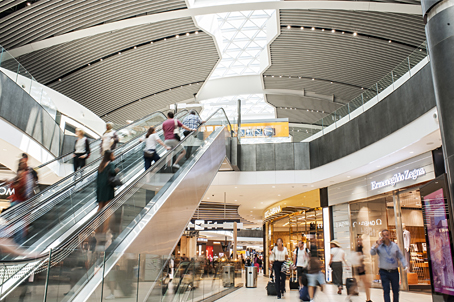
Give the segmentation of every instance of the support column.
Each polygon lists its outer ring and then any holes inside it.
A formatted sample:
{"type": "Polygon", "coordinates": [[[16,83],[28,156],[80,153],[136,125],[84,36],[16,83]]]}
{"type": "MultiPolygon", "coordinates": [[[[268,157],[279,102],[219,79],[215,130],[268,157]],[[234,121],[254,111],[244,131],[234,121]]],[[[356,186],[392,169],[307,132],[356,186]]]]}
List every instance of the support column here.
{"type": "Polygon", "coordinates": [[[454,103],[454,86],[451,81],[454,77],[454,57],[452,51],[454,48],[454,0],[421,0],[424,19],[426,23],[426,33],[431,64],[440,127],[443,147],[443,151],[447,176],[450,189],[451,200],[454,200],[454,189],[453,185],[454,177],[454,129],[453,125],[454,103]]]}
{"type": "MultiPolygon", "coordinates": [[[[400,197],[397,192],[393,192],[393,197],[394,211],[396,230],[396,235],[398,243],[397,243],[400,249],[404,255],[403,232],[401,212],[401,206],[400,197]]],[[[404,270],[404,266],[400,265],[401,286],[402,290],[407,290],[409,289],[408,285],[407,274],[404,270]]],[[[411,265],[408,262],[407,266],[411,265]]]]}
{"type": "Polygon", "coordinates": [[[233,231],[233,260],[236,261],[237,259],[237,222],[234,222],[233,231]]]}

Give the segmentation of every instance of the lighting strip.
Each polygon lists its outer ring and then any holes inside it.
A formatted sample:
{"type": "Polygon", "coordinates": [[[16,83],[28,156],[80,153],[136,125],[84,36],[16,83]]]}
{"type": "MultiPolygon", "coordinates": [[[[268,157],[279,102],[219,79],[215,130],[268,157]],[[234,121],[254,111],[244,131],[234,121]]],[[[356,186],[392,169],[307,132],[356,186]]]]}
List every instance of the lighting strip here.
{"type": "Polygon", "coordinates": [[[276,107],[277,109],[292,110],[298,110],[310,112],[315,113],[328,113],[328,112],[321,110],[307,109],[303,108],[289,107],[276,107]]]}
{"type": "Polygon", "coordinates": [[[336,81],[325,79],[311,77],[303,76],[282,75],[281,75],[265,75],[262,77],[267,78],[280,78],[299,79],[306,79],[310,80],[315,81],[329,82],[331,84],[335,84],[333,83],[350,86],[351,87],[363,89],[363,87],[352,84],[336,81]]]}
{"type": "Polygon", "coordinates": [[[193,31],[185,33],[169,36],[164,37],[157,39],[145,42],[120,50],[97,59],[83,65],[73,70],[68,72],[57,79],[51,81],[44,84],[44,85],[48,86],[55,83],[60,82],[66,77],[74,73],[84,69],[89,68],[93,65],[101,64],[105,60],[112,57],[123,54],[127,52],[137,50],[137,49],[145,46],[149,46],[150,44],[154,44],[158,42],[162,42],[167,41],[171,39],[178,39],[181,37],[193,35],[198,35],[203,30],[196,30],[198,31],[193,31]]]}
{"type": "Polygon", "coordinates": [[[366,34],[361,33],[354,31],[342,30],[330,28],[303,26],[281,25],[281,29],[285,29],[285,28],[289,30],[293,29],[297,29],[301,32],[306,31],[304,30],[317,31],[326,32],[328,33],[346,35],[350,35],[354,37],[362,37],[375,39],[383,41],[385,41],[389,44],[390,43],[394,43],[408,47],[414,49],[419,47],[419,45],[413,45],[403,42],[393,40],[382,37],[366,34]]]}

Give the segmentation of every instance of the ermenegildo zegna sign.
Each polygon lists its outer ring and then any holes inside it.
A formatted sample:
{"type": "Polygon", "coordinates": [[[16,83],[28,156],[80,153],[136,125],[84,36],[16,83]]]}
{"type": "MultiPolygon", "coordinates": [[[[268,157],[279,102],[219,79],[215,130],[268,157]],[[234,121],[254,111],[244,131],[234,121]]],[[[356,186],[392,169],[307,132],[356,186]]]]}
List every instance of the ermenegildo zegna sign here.
{"type": "Polygon", "coordinates": [[[394,174],[393,178],[386,179],[382,181],[373,181],[369,184],[371,184],[371,190],[375,190],[383,187],[392,186],[394,187],[397,183],[407,180],[417,180],[418,177],[426,174],[426,172],[424,168],[418,168],[420,169],[407,170],[401,173],[394,174]]]}
{"type": "Polygon", "coordinates": [[[427,152],[394,165],[380,170],[365,176],[351,180],[328,187],[328,195],[329,205],[333,205],[365,198],[403,188],[434,179],[434,170],[432,156],[431,152],[427,152]]]}

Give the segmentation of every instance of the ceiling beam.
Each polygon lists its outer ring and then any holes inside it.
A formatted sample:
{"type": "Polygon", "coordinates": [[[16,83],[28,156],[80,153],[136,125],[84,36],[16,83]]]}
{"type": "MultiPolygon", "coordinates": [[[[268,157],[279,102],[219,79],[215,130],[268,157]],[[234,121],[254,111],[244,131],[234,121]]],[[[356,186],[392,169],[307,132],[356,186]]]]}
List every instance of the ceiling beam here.
{"type": "Polygon", "coordinates": [[[292,9],[315,10],[338,10],[361,11],[374,12],[397,13],[416,15],[421,15],[421,5],[416,5],[378,2],[340,1],[280,1],[276,2],[265,2],[243,3],[205,7],[190,8],[181,10],[142,16],[96,26],[64,34],[28,44],[8,51],[15,57],[16,57],[39,50],[80,39],[100,34],[136,26],[155,23],[163,21],[209,14],[213,14],[237,11],[241,11],[267,9],[292,9]]]}

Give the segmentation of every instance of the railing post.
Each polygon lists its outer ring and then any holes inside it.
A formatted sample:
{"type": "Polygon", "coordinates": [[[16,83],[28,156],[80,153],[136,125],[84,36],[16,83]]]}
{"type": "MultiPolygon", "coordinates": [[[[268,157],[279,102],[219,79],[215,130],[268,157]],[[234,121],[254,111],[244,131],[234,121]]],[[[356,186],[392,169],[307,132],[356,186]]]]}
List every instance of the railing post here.
{"type": "Polygon", "coordinates": [[[363,113],[364,111],[364,98],[363,97],[364,93],[361,94],[362,105],[363,113]]]}
{"type": "Polygon", "coordinates": [[[391,71],[392,80],[393,92],[394,90],[394,80],[393,71],[391,71]]]}
{"type": "Polygon", "coordinates": [[[138,302],[139,296],[139,286],[140,270],[140,254],[138,254],[138,262],[137,267],[138,265],[137,274],[137,280],[136,297],[136,302],[138,302]]]}
{"type": "Polygon", "coordinates": [[[44,297],[43,302],[46,302],[47,300],[47,296],[49,283],[49,279],[50,273],[51,265],[52,249],[50,249],[49,253],[49,257],[47,270],[45,286],[44,293],[44,297]]]}
{"type": "Polygon", "coordinates": [[[103,262],[102,276],[101,285],[101,294],[100,296],[101,300],[100,298],[101,302],[103,300],[104,284],[105,265],[105,260],[106,260],[105,256],[106,252],[104,249],[103,262]]]}
{"type": "Polygon", "coordinates": [[[18,63],[18,66],[16,74],[16,79],[15,81],[17,84],[18,78],[20,67],[20,63],[18,63]]]}
{"type": "Polygon", "coordinates": [[[407,57],[408,66],[409,70],[409,75],[411,78],[411,75],[412,77],[411,72],[410,57],[407,57]]]}

